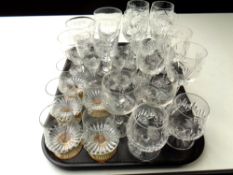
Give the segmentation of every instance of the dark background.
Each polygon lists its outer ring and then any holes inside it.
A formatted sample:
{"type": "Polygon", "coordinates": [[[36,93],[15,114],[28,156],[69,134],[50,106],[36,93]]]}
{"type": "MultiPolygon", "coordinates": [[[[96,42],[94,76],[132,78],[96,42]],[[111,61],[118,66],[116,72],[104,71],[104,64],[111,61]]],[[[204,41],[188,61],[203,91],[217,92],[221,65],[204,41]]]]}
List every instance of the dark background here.
{"type": "MultiPolygon", "coordinates": [[[[17,16],[40,15],[64,15],[87,14],[92,14],[95,9],[102,6],[114,6],[119,8],[124,11],[126,6],[127,0],[74,0],[76,1],[68,0],[56,0],[54,3],[50,0],[45,1],[31,0],[28,2],[25,0],[16,0],[12,1],[8,0],[2,0],[0,4],[0,16],[17,16]]],[[[204,13],[233,12],[233,5],[231,5],[232,0],[168,0],[175,4],[175,11],[178,13],[204,13]]],[[[154,0],[148,0],[151,4],[154,0]]]]}

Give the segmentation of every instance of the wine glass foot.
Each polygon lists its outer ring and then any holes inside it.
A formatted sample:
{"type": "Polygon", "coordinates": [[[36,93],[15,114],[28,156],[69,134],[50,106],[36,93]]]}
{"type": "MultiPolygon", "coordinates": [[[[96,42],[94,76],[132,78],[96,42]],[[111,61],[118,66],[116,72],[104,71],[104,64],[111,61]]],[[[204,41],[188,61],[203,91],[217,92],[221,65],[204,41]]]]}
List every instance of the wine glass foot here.
{"type": "Polygon", "coordinates": [[[149,162],[153,160],[159,156],[160,152],[160,150],[147,152],[140,150],[135,144],[128,142],[128,147],[131,154],[136,158],[144,162],[149,162]]]}

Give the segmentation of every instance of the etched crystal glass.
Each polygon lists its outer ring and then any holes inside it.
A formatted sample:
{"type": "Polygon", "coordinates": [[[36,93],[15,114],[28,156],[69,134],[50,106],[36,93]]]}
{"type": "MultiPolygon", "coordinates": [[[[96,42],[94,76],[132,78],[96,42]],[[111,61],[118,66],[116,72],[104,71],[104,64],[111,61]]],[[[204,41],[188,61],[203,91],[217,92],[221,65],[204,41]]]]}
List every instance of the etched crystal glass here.
{"type": "Polygon", "coordinates": [[[76,75],[71,75],[71,71],[63,71],[60,76],[52,79],[48,81],[45,87],[45,90],[48,95],[53,96],[57,95],[57,93],[59,93],[68,96],[78,96],[76,95],[82,96],[82,94],[85,88],[86,88],[91,77],[87,76],[89,75],[86,69],[84,69],[80,72],[79,70],[77,74],[75,74],[74,72],[72,73],[76,75]],[[58,91],[56,90],[58,87],[58,91]]]}
{"type": "Polygon", "coordinates": [[[168,141],[168,145],[175,149],[182,150],[190,149],[193,145],[194,141],[202,136],[204,132],[205,126],[210,110],[208,103],[201,97],[195,94],[191,93],[183,93],[181,94],[180,94],[175,98],[173,106],[173,110],[169,118],[169,131],[171,135],[168,141]]]}
{"type": "Polygon", "coordinates": [[[135,94],[137,98],[138,103],[145,102],[147,102],[156,106],[161,106],[165,107],[170,104],[171,104],[176,94],[178,87],[178,86],[177,82],[174,82],[169,79],[166,74],[167,73],[161,73],[161,74],[153,76],[150,77],[147,81],[141,82],[141,85],[139,85],[135,92],[135,94]]]}
{"type": "Polygon", "coordinates": [[[152,75],[161,73],[165,68],[165,58],[163,57],[164,55],[161,43],[156,40],[152,38],[147,38],[141,41],[140,42],[139,49],[137,57],[137,63],[138,67],[143,73],[152,75]]]}
{"type": "Polygon", "coordinates": [[[99,71],[103,73],[103,74],[110,71],[112,66],[112,57],[115,55],[117,47],[119,34],[120,32],[120,27],[122,15],[122,11],[120,9],[113,7],[103,7],[99,8],[94,11],[94,15],[96,22],[96,30],[94,46],[96,51],[97,55],[101,58],[100,69],[99,71]]]}
{"type": "Polygon", "coordinates": [[[166,39],[171,43],[169,43],[171,47],[175,46],[177,43],[190,41],[191,37],[192,39],[193,34],[192,30],[188,27],[183,25],[178,24],[174,24],[168,31],[165,37],[165,39],[166,39]]]}
{"type": "Polygon", "coordinates": [[[65,53],[67,58],[71,60],[73,62],[77,64],[82,64],[82,58],[87,54],[93,49],[93,44],[92,46],[93,40],[93,33],[94,31],[83,30],[79,30],[75,28],[70,28],[72,29],[67,29],[59,34],[58,36],[58,40],[65,53]]]}
{"type": "Polygon", "coordinates": [[[102,163],[107,161],[112,158],[112,157],[116,151],[117,147],[119,143],[119,135],[117,130],[115,126],[114,118],[115,117],[110,114],[100,117],[91,116],[86,110],[83,115],[83,124],[85,133],[84,134],[84,147],[92,159],[102,163]]]}
{"type": "Polygon", "coordinates": [[[175,18],[174,8],[174,4],[170,2],[164,1],[154,1],[152,4],[150,11],[150,29],[152,37],[156,37],[159,35],[165,35],[172,26],[174,22],[175,18]]]}
{"type": "Polygon", "coordinates": [[[131,0],[127,2],[126,12],[125,10],[124,14],[122,30],[122,32],[125,38],[129,41],[131,41],[135,35],[138,35],[143,34],[147,32],[147,29],[149,20],[149,2],[142,0],[131,0]]]}
{"type": "Polygon", "coordinates": [[[101,86],[97,86],[97,85],[95,86],[91,86],[85,90],[83,101],[87,111],[89,115],[90,115],[94,117],[104,117],[109,115],[109,113],[106,109],[104,105],[103,98],[103,94],[101,86]]]}
{"type": "Polygon", "coordinates": [[[71,123],[73,124],[62,126],[52,126],[49,128],[45,129],[44,135],[45,137],[45,143],[48,149],[54,153],[58,158],[63,159],[70,159],[78,155],[82,148],[81,139],[82,141],[82,130],[80,125],[79,124],[71,123]]]}
{"type": "MultiPolygon", "coordinates": [[[[62,111],[64,112],[60,113],[58,118],[56,111],[57,112],[54,108],[58,109],[59,108],[58,107],[53,104],[52,104],[43,109],[40,114],[39,119],[41,125],[44,129],[44,135],[46,147],[52,152],[54,153],[56,157],[63,160],[68,159],[70,159],[78,155],[82,148],[82,144],[81,142],[83,134],[82,128],[78,121],[74,119],[73,111],[74,113],[76,111],[72,109],[69,109],[73,112],[72,113],[71,115],[68,111],[62,111]],[[64,119],[70,119],[72,114],[73,121],[64,123],[64,121],[63,120],[61,124],[59,120],[59,119],[63,118],[64,119]]],[[[64,106],[60,108],[67,109],[69,108],[64,106]]]]}
{"type": "Polygon", "coordinates": [[[142,103],[142,104],[138,106],[136,110],[132,113],[130,117],[126,128],[127,130],[128,144],[129,150],[133,156],[142,161],[150,161],[154,159],[159,155],[160,151],[166,143],[169,135],[168,132],[168,116],[166,112],[163,108],[155,107],[152,105],[146,103],[142,103]]]}
{"type": "Polygon", "coordinates": [[[126,70],[123,70],[119,71],[112,71],[103,77],[102,86],[104,94],[103,93],[104,98],[104,102],[107,109],[112,113],[116,115],[123,115],[128,114],[134,110],[137,104],[136,102],[136,98],[134,92],[134,91],[136,87],[135,81],[132,76],[131,72],[126,70]]]}
{"type": "Polygon", "coordinates": [[[167,59],[168,61],[166,65],[167,66],[166,70],[168,74],[168,76],[172,79],[176,79],[180,85],[183,85],[189,82],[191,82],[195,80],[195,79],[198,75],[200,73],[204,58],[206,58],[208,54],[207,50],[201,45],[200,44],[189,41],[190,42],[180,42],[176,44],[173,48],[174,50],[173,54],[170,55],[171,57],[167,59]]]}
{"type": "Polygon", "coordinates": [[[58,96],[56,96],[54,100],[52,109],[50,112],[51,115],[60,123],[66,123],[73,122],[75,118],[76,119],[79,121],[81,121],[81,115],[82,107],[83,107],[81,99],[77,96],[75,97],[71,97],[60,95],[58,96]]]}

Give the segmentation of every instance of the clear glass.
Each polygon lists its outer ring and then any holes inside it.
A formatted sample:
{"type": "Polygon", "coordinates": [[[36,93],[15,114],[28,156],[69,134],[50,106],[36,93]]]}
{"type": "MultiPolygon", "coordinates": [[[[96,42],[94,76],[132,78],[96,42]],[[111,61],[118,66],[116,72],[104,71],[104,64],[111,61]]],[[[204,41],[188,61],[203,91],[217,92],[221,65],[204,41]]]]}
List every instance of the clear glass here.
{"type": "Polygon", "coordinates": [[[116,115],[123,115],[128,114],[134,110],[137,104],[136,102],[136,98],[134,94],[134,89],[135,91],[136,85],[135,80],[134,80],[130,71],[124,70],[120,70],[122,71],[112,71],[103,77],[102,86],[104,94],[103,93],[104,98],[104,102],[107,109],[112,113],[116,115]]]}
{"type": "Polygon", "coordinates": [[[97,53],[93,50],[94,51],[91,51],[87,54],[86,55],[83,59],[83,64],[89,71],[93,76],[97,76],[96,75],[98,72],[98,70],[100,66],[100,62],[101,60],[97,53]]]}
{"type": "Polygon", "coordinates": [[[90,86],[90,87],[86,89],[84,94],[83,101],[87,111],[89,115],[90,115],[94,117],[104,117],[109,115],[109,113],[106,109],[104,105],[103,98],[103,94],[101,86],[90,86]]]}
{"type": "Polygon", "coordinates": [[[146,33],[147,31],[148,24],[149,20],[149,2],[142,0],[130,0],[132,1],[128,1],[127,4],[126,10],[124,14],[124,18],[123,22],[122,31],[125,38],[129,41],[131,41],[132,37],[136,36],[134,35],[139,35],[139,33],[146,33]]]}
{"type": "Polygon", "coordinates": [[[190,41],[191,42],[181,42],[177,43],[173,49],[173,54],[169,55],[172,57],[168,59],[168,62],[166,70],[168,74],[168,76],[172,79],[176,79],[180,85],[183,85],[189,82],[191,82],[195,80],[195,79],[198,75],[200,73],[204,58],[206,58],[208,54],[207,50],[201,45],[190,41]]]}
{"type": "MultiPolygon", "coordinates": [[[[62,124],[57,121],[59,121],[57,115],[53,116],[54,112],[54,108],[58,108],[54,104],[51,104],[41,111],[39,118],[39,121],[41,125],[44,129],[44,135],[46,147],[52,152],[53,152],[56,157],[63,160],[66,159],[70,159],[78,155],[82,148],[82,144],[81,142],[83,134],[82,128],[78,120],[72,120],[72,122],[67,122],[65,125],[64,121],[62,124]]],[[[69,117],[63,113],[62,114],[63,118],[69,119],[71,115],[70,114],[69,117]]],[[[74,111],[71,112],[75,112],[75,109],[74,111]]],[[[68,115],[68,112],[64,112],[67,113],[68,115]]],[[[71,105],[68,106],[71,107],[71,105]]]]}
{"type": "Polygon", "coordinates": [[[96,9],[94,12],[94,16],[97,24],[96,25],[96,30],[94,46],[97,53],[100,58],[101,56],[101,72],[105,73],[110,71],[112,66],[112,57],[115,55],[117,47],[119,34],[120,32],[120,27],[122,15],[122,11],[120,9],[113,7],[103,7],[96,9]]]}
{"type": "Polygon", "coordinates": [[[174,8],[174,4],[170,2],[164,1],[154,1],[152,4],[150,11],[150,27],[151,35],[154,37],[158,35],[165,35],[169,29],[170,29],[174,22],[175,18],[174,8]]]}
{"type": "Polygon", "coordinates": [[[74,28],[78,30],[82,30],[84,31],[88,30],[93,34],[94,34],[93,32],[95,28],[95,20],[93,18],[85,16],[76,16],[78,17],[74,17],[69,19],[65,22],[66,27],[70,28],[74,28]]]}
{"type": "Polygon", "coordinates": [[[64,124],[72,122],[73,122],[75,118],[77,121],[81,121],[81,115],[82,107],[83,107],[81,99],[78,96],[74,97],[69,97],[61,95],[57,95],[59,96],[56,96],[53,103],[53,107],[50,112],[51,115],[57,120],[59,124],[64,124]]]}
{"type": "Polygon", "coordinates": [[[114,118],[115,117],[110,114],[108,116],[100,117],[94,117],[90,115],[89,115],[87,111],[85,111],[83,115],[83,119],[84,131],[85,131],[84,136],[84,147],[92,159],[96,160],[98,162],[102,163],[107,161],[112,158],[112,157],[116,151],[117,147],[119,143],[119,135],[115,126],[114,118]]]}
{"type": "Polygon", "coordinates": [[[173,47],[178,43],[183,42],[183,43],[191,40],[192,36],[193,36],[193,32],[192,31],[189,27],[178,24],[174,24],[168,31],[166,35],[165,39],[169,41],[170,46],[173,47]]]}
{"type": "Polygon", "coordinates": [[[161,73],[164,70],[165,66],[165,58],[162,56],[166,55],[163,53],[164,51],[160,42],[159,41],[152,38],[147,38],[141,41],[140,42],[139,49],[137,57],[137,63],[138,67],[143,73],[152,75],[161,73]]]}
{"type": "Polygon", "coordinates": [[[177,82],[174,82],[169,79],[166,74],[167,73],[162,73],[160,74],[155,76],[151,76],[147,81],[145,81],[139,85],[136,91],[135,90],[135,94],[137,98],[138,103],[145,102],[147,102],[154,105],[155,106],[161,106],[165,107],[170,104],[171,104],[176,94],[178,87],[178,86],[177,82]]]}
{"type": "Polygon", "coordinates": [[[74,75],[74,76],[70,74],[70,71],[63,71],[60,76],[61,77],[54,78],[48,81],[48,82],[45,87],[45,92],[49,95],[51,96],[55,96],[57,93],[61,93],[66,96],[76,96],[81,95],[86,87],[90,77],[87,77],[88,73],[87,75],[86,72],[79,72],[79,73],[74,75]],[[58,92],[57,90],[58,88],[58,92]]]}
{"type": "Polygon", "coordinates": [[[112,70],[120,70],[125,66],[125,62],[129,54],[128,44],[119,44],[117,48],[117,50],[116,54],[112,59],[112,70]]]}
{"type": "Polygon", "coordinates": [[[155,107],[152,105],[146,103],[142,103],[142,104],[138,106],[136,110],[132,113],[129,119],[127,126],[127,130],[128,144],[129,150],[133,156],[142,161],[150,161],[154,159],[158,156],[160,151],[166,143],[169,135],[167,125],[168,127],[168,116],[164,109],[163,108],[155,107]]]}
{"type": "Polygon", "coordinates": [[[199,138],[203,135],[206,122],[210,112],[210,109],[208,103],[201,97],[195,94],[191,93],[182,93],[177,96],[174,101],[173,110],[171,115],[169,119],[169,131],[172,137],[168,140],[168,143],[171,147],[175,149],[182,150],[190,149],[193,145],[193,141],[199,138]]]}
{"type": "Polygon", "coordinates": [[[79,29],[75,28],[76,29],[72,28],[71,29],[67,29],[59,34],[58,36],[58,40],[65,53],[67,58],[74,62],[80,62],[80,58],[81,59],[93,49],[93,35],[94,29],[91,31],[90,29],[88,30],[79,29]]]}
{"type": "Polygon", "coordinates": [[[97,27],[98,37],[102,40],[107,41],[105,42],[110,43],[118,37],[120,30],[120,26],[122,14],[122,12],[120,9],[113,7],[103,7],[96,9],[94,12],[94,16],[97,23],[97,27]]]}
{"type": "Polygon", "coordinates": [[[122,70],[126,70],[131,72],[132,74],[136,74],[137,70],[136,59],[135,55],[133,54],[129,43],[122,43],[124,44],[119,44],[117,49],[117,53],[115,57],[113,57],[113,70],[118,70],[118,71],[122,70]]]}

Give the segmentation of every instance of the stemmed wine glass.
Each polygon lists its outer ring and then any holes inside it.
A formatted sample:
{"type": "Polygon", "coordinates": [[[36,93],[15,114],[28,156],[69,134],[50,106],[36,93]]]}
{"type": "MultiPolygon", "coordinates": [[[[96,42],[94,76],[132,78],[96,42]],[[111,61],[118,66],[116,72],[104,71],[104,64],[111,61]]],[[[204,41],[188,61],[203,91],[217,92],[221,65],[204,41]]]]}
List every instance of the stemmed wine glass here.
{"type": "Polygon", "coordinates": [[[156,37],[154,38],[160,37],[166,35],[168,31],[172,26],[175,20],[174,5],[173,3],[166,1],[154,1],[152,4],[150,11],[150,30],[152,37],[156,37]]]}
{"type": "Polygon", "coordinates": [[[193,145],[194,141],[202,136],[204,132],[206,122],[210,112],[209,106],[207,102],[201,97],[196,94],[190,93],[184,93],[180,94],[175,98],[173,106],[173,110],[170,116],[169,121],[169,131],[171,135],[168,141],[168,145],[175,149],[180,150],[185,150],[190,149],[193,145]]]}
{"type": "Polygon", "coordinates": [[[148,2],[144,0],[131,0],[127,2],[127,6],[124,15],[122,28],[122,32],[124,36],[130,44],[129,45],[130,53],[126,60],[126,64],[131,62],[136,59],[136,56],[139,48],[138,47],[139,41],[146,37],[147,35],[148,30],[149,14],[149,2],[148,2]]]}
{"type": "Polygon", "coordinates": [[[130,153],[138,159],[142,161],[150,161],[154,159],[159,155],[160,151],[162,148],[166,143],[169,135],[168,130],[168,116],[166,112],[163,108],[158,107],[154,107],[154,106],[148,103],[141,103],[143,104],[139,105],[131,115],[126,128],[127,129],[128,145],[130,153]]]}
{"type": "Polygon", "coordinates": [[[95,35],[94,46],[98,56],[101,58],[100,67],[100,68],[99,72],[103,74],[107,72],[111,71],[112,63],[112,58],[115,54],[118,42],[118,36],[119,38],[121,20],[122,16],[122,12],[120,9],[113,7],[102,7],[100,8],[99,8],[94,11],[94,15],[96,22],[96,31],[95,35]]]}
{"type": "Polygon", "coordinates": [[[116,120],[119,125],[120,131],[122,134],[121,137],[125,137],[125,133],[121,131],[126,129],[125,128],[124,116],[125,117],[129,118],[127,114],[130,114],[135,108],[137,104],[136,97],[134,93],[134,92],[136,88],[136,83],[132,77],[132,73],[129,71],[122,69],[124,70],[116,71],[112,71],[103,77],[102,86],[103,91],[104,103],[106,107],[112,114],[116,115],[116,120]]]}
{"type": "Polygon", "coordinates": [[[170,55],[170,58],[167,59],[168,61],[166,65],[166,70],[168,75],[171,79],[175,79],[178,81],[179,85],[183,85],[188,83],[194,81],[196,77],[197,77],[201,70],[202,65],[205,58],[207,57],[208,53],[206,49],[201,45],[197,43],[191,41],[188,41],[184,42],[180,42],[176,44],[173,48],[173,50],[170,55]]]}

